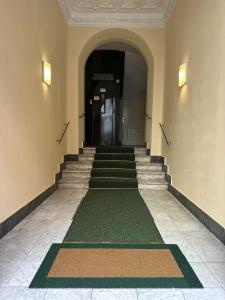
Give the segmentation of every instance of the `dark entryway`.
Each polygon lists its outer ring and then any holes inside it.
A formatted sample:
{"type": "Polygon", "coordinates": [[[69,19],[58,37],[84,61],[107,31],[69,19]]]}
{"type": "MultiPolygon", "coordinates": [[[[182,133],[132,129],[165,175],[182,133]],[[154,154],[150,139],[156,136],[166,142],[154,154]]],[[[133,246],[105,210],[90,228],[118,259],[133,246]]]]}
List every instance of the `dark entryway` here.
{"type": "Polygon", "coordinates": [[[119,145],[119,102],[122,95],[123,88],[124,58],[124,52],[120,51],[100,50],[95,50],[90,56],[86,64],[85,75],[85,109],[86,113],[85,124],[85,144],[91,146],[119,145]]]}
{"type": "Polygon", "coordinates": [[[93,52],[88,59],[85,68],[85,144],[87,146],[107,146],[114,145],[141,146],[145,144],[145,120],[146,104],[147,82],[147,67],[144,58],[136,49],[129,45],[118,42],[113,42],[104,45],[93,52]]]}

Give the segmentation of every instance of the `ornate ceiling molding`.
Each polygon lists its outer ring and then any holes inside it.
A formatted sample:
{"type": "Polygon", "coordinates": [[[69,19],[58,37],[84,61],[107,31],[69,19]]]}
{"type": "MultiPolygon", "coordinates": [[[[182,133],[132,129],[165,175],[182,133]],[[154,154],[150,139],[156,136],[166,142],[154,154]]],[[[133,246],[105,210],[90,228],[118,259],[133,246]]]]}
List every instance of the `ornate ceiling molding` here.
{"type": "Polygon", "coordinates": [[[69,26],[98,26],[102,25],[113,26],[135,26],[164,27],[174,7],[176,0],[58,0],[60,6],[63,12],[65,18],[69,26]]]}

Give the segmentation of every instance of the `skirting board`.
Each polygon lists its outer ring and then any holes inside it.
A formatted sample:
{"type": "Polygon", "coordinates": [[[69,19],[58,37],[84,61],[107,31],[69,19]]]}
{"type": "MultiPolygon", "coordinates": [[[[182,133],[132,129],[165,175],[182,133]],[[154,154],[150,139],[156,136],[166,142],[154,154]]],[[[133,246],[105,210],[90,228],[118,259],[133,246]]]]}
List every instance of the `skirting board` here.
{"type": "Polygon", "coordinates": [[[56,174],[55,175],[55,183],[23,207],[12,215],[7,218],[6,220],[1,223],[0,224],[0,238],[4,236],[6,234],[11,230],[21,221],[28,215],[47,198],[58,189],[57,181],[62,177],[62,172],[65,168],[65,162],[67,161],[71,161],[78,160],[78,155],[74,154],[66,154],[68,155],[64,155],[64,163],[60,164],[60,171],[56,174]]]}
{"type": "Polygon", "coordinates": [[[225,228],[224,228],[214,220],[207,214],[197,206],[190,200],[169,183],[168,189],[171,194],[184,206],[205,226],[224,244],[225,244],[225,228]]]}
{"type": "Polygon", "coordinates": [[[38,206],[48,197],[58,188],[57,184],[55,183],[50,187],[35,198],[19,210],[9,217],[6,220],[1,223],[0,224],[0,238],[4,236],[6,234],[12,229],[38,206]]]}
{"type": "Polygon", "coordinates": [[[146,150],[146,155],[150,156],[151,154],[150,149],[148,147],[146,150]]]}
{"type": "Polygon", "coordinates": [[[65,155],[64,156],[64,162],[71,161],[77,161],[78,159],[78,154],[67,154],[65,155]]]}
{"type": "MultiPolygon", "coordinates": [[[[62,172],[65,168],[65,162],[64,163],[60,164],[60,171],[56,174],[55,175],[55,182],[57,183],[58,180],[62,178],[62,172]]],[[[64,162],[65,160],[65,159],[64,157],[64,162]]]]}
{"type": "Polygon", "coordinates": [[[160,156],[153,156],[155,155],[151,156],[151,162],[156,163],[160,163],[164,164],[164,157],[160,156]]]}

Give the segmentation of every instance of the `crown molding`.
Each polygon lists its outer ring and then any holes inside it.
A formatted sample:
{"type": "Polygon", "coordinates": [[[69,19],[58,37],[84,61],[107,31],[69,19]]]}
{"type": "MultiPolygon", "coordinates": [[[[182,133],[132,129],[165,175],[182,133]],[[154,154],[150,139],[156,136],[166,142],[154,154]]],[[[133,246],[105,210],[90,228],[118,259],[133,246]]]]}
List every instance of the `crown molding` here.
{"type": "Polygon", "coordinates": [[[176,0],[148,0],[136,2],[133,0],[124,0],[120,1],[120,7],[110,5],[110,2],[114,4],[115,0],[87,0],[83,1],[75,0],[58,0],[62,12],[67,23],[70,27],[97,26],[103,26],[112,27],[116,26],[125,27],[158,27],[160,28],[165,27],[167,21],[175,5],[176,0]]]}

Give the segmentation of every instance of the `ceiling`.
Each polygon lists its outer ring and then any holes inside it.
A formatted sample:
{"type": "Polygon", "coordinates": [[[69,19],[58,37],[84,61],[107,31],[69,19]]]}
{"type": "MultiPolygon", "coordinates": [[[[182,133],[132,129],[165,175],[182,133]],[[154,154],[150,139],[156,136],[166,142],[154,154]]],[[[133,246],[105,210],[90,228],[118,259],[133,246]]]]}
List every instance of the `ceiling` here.
{"type": "Polygon", "coordinates": [[[172,11],[176,0],[58,0],[68,25],[73,26],[97,26],[101,25],[114,26],[140,26],[161,27],[165,26],[166,22],[172,11]]]}

